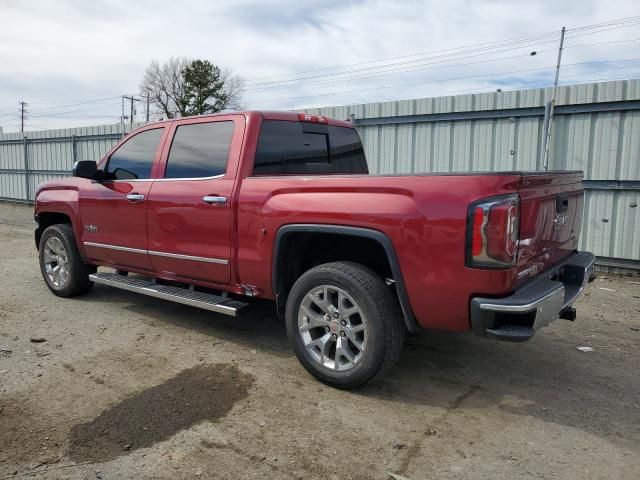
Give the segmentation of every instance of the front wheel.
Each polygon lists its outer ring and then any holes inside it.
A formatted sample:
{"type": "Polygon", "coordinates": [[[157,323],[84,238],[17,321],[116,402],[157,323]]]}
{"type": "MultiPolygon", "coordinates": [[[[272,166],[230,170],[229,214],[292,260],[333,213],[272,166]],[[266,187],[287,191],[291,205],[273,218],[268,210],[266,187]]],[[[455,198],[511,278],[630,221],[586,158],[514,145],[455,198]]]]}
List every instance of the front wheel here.
{"type": "Polygon", "coordinates": [[[59,224],[48,227],[42,234],[39,245],[39,257],[41,273],[48,288],[56,295],[62,297],[69,297],[84,293],[90,290],[93,284],[89,279],[89,274],[95,272],[97,268],[84,263],[78,250],[72,228],[69,224],[59,224]]]}
{"type": "Polygon", "coordinates": [[[352,388],[365,384],[389,369],[399,358],[403,344],[405,329],[396,299],[381,277],[365,266],[351,262],[334,262],[315,267],[306,272],[297,280],[288,296],[285,316],[288,337],[300,362],[313,375],[324,383],[340,388],[352,388]]]}

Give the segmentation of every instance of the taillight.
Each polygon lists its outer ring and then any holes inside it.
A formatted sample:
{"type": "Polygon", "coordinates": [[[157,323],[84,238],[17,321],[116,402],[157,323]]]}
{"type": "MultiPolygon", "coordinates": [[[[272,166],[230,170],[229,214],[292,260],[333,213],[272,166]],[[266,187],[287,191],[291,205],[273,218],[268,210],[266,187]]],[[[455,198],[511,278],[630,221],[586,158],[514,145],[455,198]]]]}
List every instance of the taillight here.
{"type": "Polygon", "coordinates": [[[509,195],[484,199],[471,205],[468,214],[466,257],[466,266],[478,268],[511,268],[516,264],[519,233],[519,200],[517,195],[509,195]]]}
{"type": "Polygon", "coordinates": [[[318,123],[327,124],[328,122],[328,118],[324,116],[320,115],[313,115],[305,113],[298,113],[298,117],[300,121],[312,123],[318,123]]]}

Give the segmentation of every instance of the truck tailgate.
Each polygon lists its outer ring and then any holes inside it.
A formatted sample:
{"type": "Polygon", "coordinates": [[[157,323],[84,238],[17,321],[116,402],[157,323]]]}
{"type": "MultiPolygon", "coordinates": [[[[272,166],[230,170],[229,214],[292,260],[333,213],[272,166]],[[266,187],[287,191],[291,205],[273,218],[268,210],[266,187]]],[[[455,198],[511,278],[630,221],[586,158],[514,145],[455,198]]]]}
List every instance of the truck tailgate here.
{"type": "Polygon", "coordinates": [[[520,236],[517,265],[517,283],[522,283],[557,263],[576,250],[582,222],[583,198],[582,171],[555,171],[553,172],[524,172],[519,186],[520,204],[520,236]]]}

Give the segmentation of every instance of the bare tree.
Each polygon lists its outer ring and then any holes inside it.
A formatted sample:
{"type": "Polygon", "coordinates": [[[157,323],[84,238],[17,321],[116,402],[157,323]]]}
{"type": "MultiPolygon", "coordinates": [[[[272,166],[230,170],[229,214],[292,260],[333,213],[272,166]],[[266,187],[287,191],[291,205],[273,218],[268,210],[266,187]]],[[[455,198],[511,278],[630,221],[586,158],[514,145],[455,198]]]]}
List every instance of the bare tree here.
{"type": "Polygon", "coordinates": [[[183,73],[184,69],[190,64],[190,60],[185,57],[173,57],[161,66],[157,60],[153,60],[145,71],[140,87],[140,91],[143,96],[149,95],[151,104],[157,109],[157,113],[169,119],[181,116],[185,116],[188,103],[185,93],[185,85],[183,73]]]}
{"type": "Polygon", "coordinates": [[[242,101],[242,98],[245,92],[246,82],[242,76],[234,74],[230,69],[224,68],[221,72],[221,79],[224,84],[224,89],[227,97],[227,101],[225,106],[225,110],[240,110],[244,108],[242,101]]]}
{"type": "MultiPolygon", "coordinates": [[[[149,95],[151,105],[155,108],[155,113],[157,117],[170,119],[189,115],[193,110],[190,106],[192,101],[187,90],[184,74],[186,69],[193,64],[193,60],[186,57],[172,57],[165,63],[161,65],[157,60],[153,60],[146,69],[140,87],[141,96],[149,95]]],[[[242,108],[242,98],[245,88],[245,80],[240,76],[234,74],[229,68],[221,69],[220,78],[223,84],[226,100],[223,105],[220,105],[220,110],[237,110],[242,108]]]]}

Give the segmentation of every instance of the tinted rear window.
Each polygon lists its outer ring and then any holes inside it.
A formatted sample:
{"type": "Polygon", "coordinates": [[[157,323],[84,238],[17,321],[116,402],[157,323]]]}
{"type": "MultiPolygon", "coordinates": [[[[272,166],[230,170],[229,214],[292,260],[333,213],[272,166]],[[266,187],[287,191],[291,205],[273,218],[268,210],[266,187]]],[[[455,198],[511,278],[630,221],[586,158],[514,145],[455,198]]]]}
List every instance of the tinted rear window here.
{"type": "Polygon", "coordinates": [[[214,122],[182,125],[177,128],[171,147],[165,172],[165,178],[200,178],[225,174],[231,140],[234,129],[234,122],[230,121],[214,122]]]}
{"type": "Polygon", "coordinates": [[[368,173],[364,154],[359,137],[355,129],[350,128],[298,122],[267,120],[262,123],[254,165],[254,175],[304,174],[357,174],[368,173]]]}

